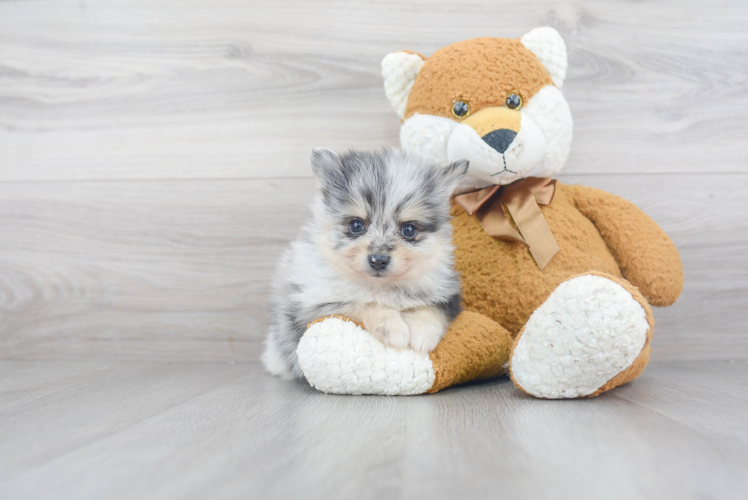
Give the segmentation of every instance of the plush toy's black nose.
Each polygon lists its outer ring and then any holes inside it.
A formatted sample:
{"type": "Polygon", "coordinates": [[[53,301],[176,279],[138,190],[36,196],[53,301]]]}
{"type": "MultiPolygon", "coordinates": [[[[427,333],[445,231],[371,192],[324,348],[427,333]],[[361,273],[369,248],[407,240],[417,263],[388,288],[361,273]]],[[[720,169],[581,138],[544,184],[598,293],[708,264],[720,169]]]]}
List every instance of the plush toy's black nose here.
{"type": "Polygon", "coordinates": [[[380,271],[386,268],[390,261],[390,256],[381,254],[371,254],[368,258],[370,267],[375,270],[380,271]]]}
{"type": "Polygon", "coordinates": [[[508,129],[498,129],[487,134],[482,137],[483,141],[500,153],[504,153],[515,138],[517,133],[508,129]]]}

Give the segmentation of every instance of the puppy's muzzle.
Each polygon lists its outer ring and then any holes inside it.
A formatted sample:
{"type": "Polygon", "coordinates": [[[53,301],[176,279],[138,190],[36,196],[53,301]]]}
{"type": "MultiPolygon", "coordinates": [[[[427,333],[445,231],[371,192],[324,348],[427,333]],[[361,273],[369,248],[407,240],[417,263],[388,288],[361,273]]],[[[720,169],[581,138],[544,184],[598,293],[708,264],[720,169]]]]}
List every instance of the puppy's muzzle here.
{"type": "Polygon", "coordinates": [[[385,269],[388,265],[390,261],[390,256],[382,254],[372,254],[368,256],[368,261],[371,268],[377,271],[381,271],[385,269]]]}

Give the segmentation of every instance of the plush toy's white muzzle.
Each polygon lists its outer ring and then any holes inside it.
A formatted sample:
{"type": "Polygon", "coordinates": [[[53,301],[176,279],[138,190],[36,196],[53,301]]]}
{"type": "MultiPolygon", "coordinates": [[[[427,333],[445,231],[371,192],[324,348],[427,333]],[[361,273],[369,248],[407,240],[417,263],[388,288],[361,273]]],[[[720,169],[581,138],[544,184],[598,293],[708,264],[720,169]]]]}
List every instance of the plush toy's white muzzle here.
{"type": "Polygon", "coordinates": [[[546,154],[547,142],[542,132],[532,119],[523,115],[521,119],[520,131],[516,132],[506,129],[497,129],[481,137],[477,131],[472,127],[463,123],[457,124],[449,137],[447,144],[447,159],[468,159],[470,163],[468,174],[476,178],[494,184],[508,184],[523,177],[543,160],[546,154]],[[503,143],[495,143],[487,142],[492,134],[503,132],[507,130],[507,136],[514,134],[514,138],[503,143]]]}
{"type": "Polygon", "coordinates": [[[439,116],[415,114],[404,121],[401,129],[400,138],[403,149],[416,153],[434,162],[445,164],[460,159],[468,159],[470,163],[468,175],[485,183],[505,185],[524,177],[545,177],[553,175],[562,169],[569,152],[572,135],[572,120],[570,110],[559,89],[554,86],[547,86],[539,91],[520,112],[519,127],[515,127],[517,134],[502,154],[482,138],[493,131],[490,127],[480,133],[472,126],[439,116]]]}

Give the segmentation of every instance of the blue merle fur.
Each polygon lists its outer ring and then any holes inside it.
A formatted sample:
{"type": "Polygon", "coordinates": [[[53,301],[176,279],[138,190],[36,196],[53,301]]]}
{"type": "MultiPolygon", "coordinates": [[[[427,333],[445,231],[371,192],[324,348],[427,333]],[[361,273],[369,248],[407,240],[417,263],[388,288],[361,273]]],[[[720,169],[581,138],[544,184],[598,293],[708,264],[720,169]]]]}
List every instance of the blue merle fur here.
{"type": "Polygon", "coordinates": [[[341,251],[356,238],[347,229],[352,217],[350,206],[365,206],[367,225],[385,235],[372,244],[371,251],[389,252],[397,245],[418,245],[426,238],[437,238],[450,248],[448,257],[431,271],[434,275],[431,286],[420,287],[408,282],[392,282],[383,293],[387,295],[386,299],[407,309],[412,307],[435,306],[451,321],[461,312],[461,286],[458,273],[453,268],[451,248],[450,197],[452,191],[467,170],[467,161],[458,161],[446,167],[439,167],[398,150],[382,149],[377,151],[352,151],[339,155],[327,150],[315,150],[312,155],[312,168],[318,180],[318,193],[312,217],[302,228],[298,237],[281,259],[275,281],[271,307],[271,319],[264,358],[269,370],[272,357],[282,368],[278,374],[290,378],[303,378],[296,356],[296,348],[310,321],[332,314],[341,314],[370,293],[360,284],[352,285],[342,276],[336,276],[334,264],[327,261],[318,247],[318,233],[328,227],[333,226],[332,251],[341,251]],[[423,216],[414,221],[419,231],[413,242],[397,237],[395,227],[400,214],[409,208],[419,207],[423,216]]]}

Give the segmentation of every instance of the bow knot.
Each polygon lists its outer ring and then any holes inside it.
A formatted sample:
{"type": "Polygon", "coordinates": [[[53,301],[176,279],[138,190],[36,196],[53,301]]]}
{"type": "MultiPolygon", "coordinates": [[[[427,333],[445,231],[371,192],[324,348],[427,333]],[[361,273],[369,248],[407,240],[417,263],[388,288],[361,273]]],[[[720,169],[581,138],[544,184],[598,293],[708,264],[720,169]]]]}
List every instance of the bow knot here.
{"type": "Polygon", "coordinates": [[[504,186],[495,186],[456,196],[455,201],[471,216],[475,214],[486,233],[495,238],[521,242],[529,247],[530,252],[541,271],[548,264],[559,248],[538,205],[549,205],[555,193],[556,181],[549,178],[539,178],[529,177],[504,186]],[[519,230],[515,230],[508,220],[504,204],[519,230]]]}

